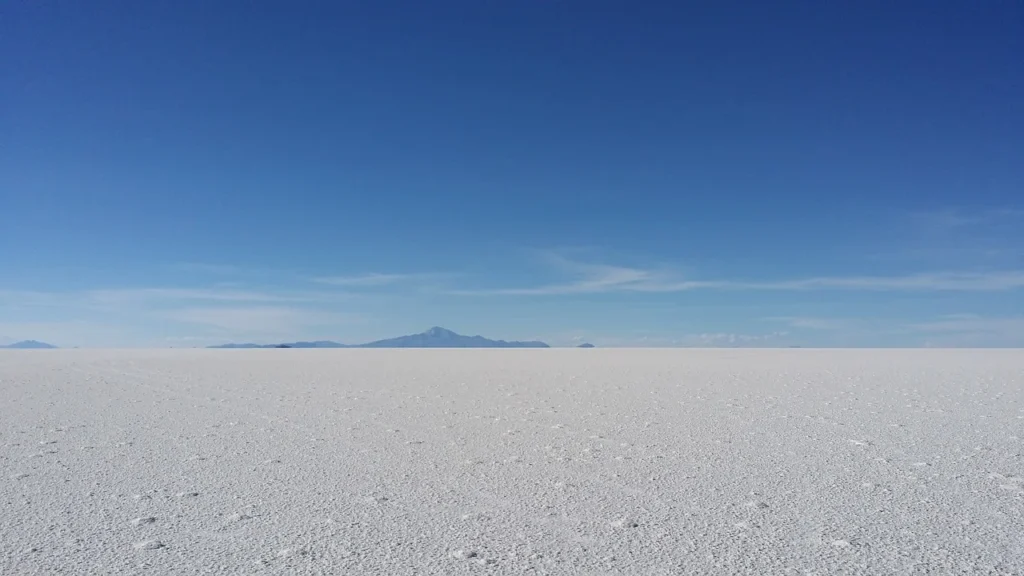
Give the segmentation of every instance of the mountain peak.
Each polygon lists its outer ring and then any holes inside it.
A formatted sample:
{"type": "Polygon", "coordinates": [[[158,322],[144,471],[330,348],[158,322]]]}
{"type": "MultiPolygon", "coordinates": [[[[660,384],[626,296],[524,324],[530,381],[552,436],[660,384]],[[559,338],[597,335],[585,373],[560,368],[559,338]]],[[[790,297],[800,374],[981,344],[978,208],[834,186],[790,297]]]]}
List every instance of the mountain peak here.
{"type": "Polygon", "coordinates": [[[479,336],[466,336],[442,327],[435,326],[422,333],[372,342],[356,346],[366,348],[545,348],[549,346],[542,342],[525,342],[497,340],[492,340],[479,336]]]}
{"type": "Polygon", "coordinates": [[[439,326],[435,326],[424,332],[361,344],[347,345],[329,341],[305,342],[299,342],[279,344],[226,344],[211,348],[273,348],[278,347],[301,348],[549,348],[546,343],[538,341],[529,341],[525,342],[515,341],[492,340],[479,336],[465,336],[439,326]]]}
{"type": "Polygon", "coordinates": [[[57,347],[47,343],[33,340],[26,340],[18,342],[5,346],[0,346],[0,348],[15,349],[55,349],[57,347]]]}

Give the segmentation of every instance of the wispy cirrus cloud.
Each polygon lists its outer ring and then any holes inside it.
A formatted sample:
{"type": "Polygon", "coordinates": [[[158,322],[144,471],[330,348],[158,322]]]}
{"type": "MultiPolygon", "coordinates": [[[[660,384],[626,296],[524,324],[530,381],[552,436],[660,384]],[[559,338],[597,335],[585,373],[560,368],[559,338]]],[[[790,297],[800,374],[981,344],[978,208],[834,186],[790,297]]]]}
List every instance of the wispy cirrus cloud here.
{"type": "Polygon", "coordinates": [[[638,292],[670,292],[701,288],[715,287],[719,282],[690,281],[681,279],[668,270],[650,269],[573,261],[557,254],[545,254],[546,262],[563,275],[572,278],[568,281],[529,287],[517,287],[469,290],[453,290],[449,293],[464,295],[551,295],[584,294],[633,291],[638,292]]]}
{"type": "Polygon", "coordinates": [[[53,292],[30,290],[0,290],[0,308],[5,307],[43,308],[48,307],[59,307],[73,302],[78,303],[82,301],[82,294],[78,292],[53,292]]]}
{"type": "Polygon", "coordinates": [[[969,209],[961,207],[947,207],[939,209],[915,212],[910,214],[911,222],[921,230],[936,233],[947,233],[980,226],[1010,222],[1024,218],[1024,210],[1010,207],[1001,207],[981,209],[969,209]]]}
{"type": "Polygon", "coordinates": [[[862,322],[862,319],[853,320],[846,318],[812,317],[808,316],[778,316],[764,318],[763,320],[771,322],[779,322],[784,323],[790,327],[796,329],[819,330],[837,330],[848,329],[862,322]]]}
{"type": "Polygon", "coordinates": [[[61,347],[78,345],[82,342],[94,347],[108,346],[121,346],[127,341],[138,341],[138,337],[125,327],[102,322],[94,322],[74,320],[61,321],[0,321],[0,346],[27,339],[37,340],[61,347]]]}
{"type": "Polygon", "coordinates": [[[202,274],[231,276],[229,275],[238,275],[250,272],[248,269],[235,265],[227,264],[219,264],[196,262],[180,262],[170,266],[172,269],[183,272],[188,272],[202,274]]]}
{"type": "Polygon", "coordinates": [[[719,332],[685,333],[669,335],[638,332],[632,333],[604,334],[580,330],[567,336],[565,334],[539,338],[547,342],[574,346],[584,342],[591,343],[603,348],[659,348],[713,347],[718,348],[745,347],[775,347],[785,345],[789,331],[779,330],[763,333],[719,332]]]}
{"type": "Polygon", "coordinates": [[[952,206],[938,209],[926,210],[903,215],[894,229],[882,234],[866,256],[875,261],[898,261],[950,266],[953,262],[970,266],[985,263],[991,267],[1015,267],[1023,263],[1024,251],[1021,243],[1024,226],[1024,209],[1012,206],[973,208],[952,206]]]}
{"type": "Polygon", "coordinates": [[[17,339],[34,338],[69,345],[84,343],[90,345],[151,345],[172,342],[166,338],[190,338],[197,342],[214,343],[242,339],[291,339],[321,332],[329,332],[357,321],[361,317],[339,309],[339,305],[349,300],[351,295],[329,291],[288,290],[212,286],[191,288],[161,287],[103,289],[57,292],[0,290],[0,320],[7,320],[5,335],[18,334],[17,339]],[[54,322],[39,322],[49,318],[60,319],[54,322]]]}
{"type": "Polygon", "coordinates": [[[70,307],[90,309],[116,308],[117,309],[158,307],[181,305],[200,302],[229,303],[326,303],[347,300],[347,295],[334,292],[299,290],[284,290],[278,291],[224,287],[181,288],[175,287],[142,287],[135,288],[97,289],[74,291],[50,291],[0,290],[0,306],[19,307],[70,307]]]}
{"type": "Polygon", "coordinates": [[[401,285],[420,284],[439,281],[444,279],[457,277],[452,273],[379,273],[373,272],[363,274],[316,277],[311,280],[316,283],[347,288],[368,288],[401,285]]]}
{"type": "Polygon", "coordinates": [[[817,290],[880,291],[1004,291],[1024,288],[1024,271],[1018,270],[978,272],[944,271],[885,276],[825,276],[774,280],[696,279],[685,278],[667,269],[650,269],[574,262],[559,258],[558,267],[563,274],[571,277],[567,281],[537,286],[451,291],[456,294],[473,295],[490,295],[531,296],[631,292],[665,293],[705,290],[809,291],[817,290]]]}
{"type": "Polygon", "coordinates": [[[775,290],[799,290],[832,289],[886,291],[1003,291],[1024,288],[1024,271],[1009,271],[979,272],[937,272],[890,276],[847,276],[821,277],[768,282],[744,282],[727,284],[738,288],[775,290]]]}
{"type": "Polygon", "coordinates": [[[333,327],[361,319],[357,315],[313,309],[281,306],[251,306],[247,307],[195,307],[176,309],[162,313],[168,320],[211,328],[236,337],[260,338],[271,337],[289,338],[317,327],[333,327]]]}
{"type": "Polygon", "coordinates": [[[972,314],[954,314],[940,317],[934,320],[921,322],[911,323],[908,327],[913,330],[930,333],[965,333],[982,334],[1005,339],[1012,339],[1019,342],[1024,342],[1024,316],[998,317],[989,317],[972,314]]]}
{"type": "Polygon", "coordinates": [[[692,346],[723,347],[734,347],[765,346],[780,342],[784,338],[790,334],[786,331],[776,331],[771,333],[761,334],[727,333],[704,333],[685,336],[682,340],[692,346]]]}
{"type": "Polygon", "coordinates": [[[314,278],[315,282],[337,286],[350,287],[375,287],[395,284],[408,281],[417,277],[415,275],[405,274],[368,273],[360,275],[322,277],[314,278]]]}
{"type": "Polygon", "coordinates": [[[993,317],[967,313],[942,315],[924,319],[907,319],[875,317],[815,317],[787,316],[763,318],[767,321],[780,322],[795,330],[809,330],[849,337],[860,342],[877,342],[881,336],[898,338],[909,345],[962,347],[967,346],[1024,346],[1024,316],[993,317]]]}
{"type": "Polygon", "coordinates": [[[164,301],[206,301],[229,302],[283,302],[308,301],[312,298],[309,294],[295,293],[277,293],[265,291],[230,288],[130,288],[126,289],[112,289],[92,290],[85,292],[85,297],[95,302],[119,304],[164,301]]]}

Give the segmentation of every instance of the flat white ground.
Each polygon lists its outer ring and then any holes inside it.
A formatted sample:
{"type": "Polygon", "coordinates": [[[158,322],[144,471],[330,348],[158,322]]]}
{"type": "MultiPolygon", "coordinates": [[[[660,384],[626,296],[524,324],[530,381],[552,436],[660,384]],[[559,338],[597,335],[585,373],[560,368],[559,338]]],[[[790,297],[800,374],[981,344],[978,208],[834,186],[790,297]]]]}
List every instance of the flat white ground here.
{"type": "Polygon", "coordinates": [[[0,353],[0,574],[282,574],[1024,574],[1024,351],[589,350],[289,350],[41,351],[0,353]]]}

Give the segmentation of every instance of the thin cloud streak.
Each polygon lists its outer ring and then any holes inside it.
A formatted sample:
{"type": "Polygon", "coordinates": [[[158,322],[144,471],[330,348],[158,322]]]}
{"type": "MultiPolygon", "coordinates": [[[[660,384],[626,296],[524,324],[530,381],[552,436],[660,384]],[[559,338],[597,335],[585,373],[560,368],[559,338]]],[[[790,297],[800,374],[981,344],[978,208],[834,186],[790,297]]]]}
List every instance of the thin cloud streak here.
{"type": "Polygon", "coordinates": [[[323,277],[313,279],[315,282],[337,286],[358,287],[371,287],[389,285],[409,280],[414,277],[412,275],[402,274],[389,274],[372,273],[363,275],[351,276],[323,277]]]}
{"type": "Polygon", "coordinates": [[[601,265],[575,265],[571,269],[579,279],[571,282],[531,287],[449,291],[458,295],[494,295],[527,296],[634,292],[667,293],[703,290],[811,291],[816,290],[908,291],[1005,291],[1024,288],[1024,271],[974,272],[940,272],[893,276],[853,276],[817,277],[788,280],[757,281],[717,280],[695,280],[679,279],[661,271],[601,265]]]}
{"type": "Polygon", "coordinates": [[[929,347],[940,346],[956,347],[971,346],[1019,346],[1024,344],[1024,316],[995,317],[972,314],[949,314],[926,320],[901,320],[889,318],[819,317],[770,317],[763,320],[782,322],[797,330],[809,330],[854,336],[870,341],[882,336],[897,336],[927,339],[918,341],[912,344],[929,347]]]}
{"type": "Polygon", "coordinates": [[[600,348],[727,348],[750,347],[778,347],[787,344],[788,331],[777,331],[756,334],[725,332],[686,333],[674,335],[637,333],[633,334],[601,334],[588,331],[577,331],[569,337],[557,336],[550,338],[540,338],[546,342],[571,346],[576,346],[583,342],[589,342],[600,348]]]}
{"type": "Polygon", "coordinates": [[[947,232],[1024,218],[1024,210],[1010,207],[992,208],[984,210],[971,210],[955,207],[949,207],[943,209],[911,213],[911,220],[918,225],[934,232],[947,232]]]}
{"type": "Polygon", "coordinates": [[[1003,271],[986,273],[962,272],[944,272],[894,276],[823,277],[776,282],[756,283],[728,283],[727,286],[745,289],[790,290],[837,289],[879,291],[1004,291],[1024,288],[1024,271],[1003,271]]]}
{"type": "Polygon", "coordinates": [[[452,273],[367,273],[348,276],[331,276],[310,278],[310,280],[316,283],[349,288],[368,288],[389,286],[414,283],[420,283],[458,276],[452,273]]]}
{"type": "Polygon", "coordinates": [[[780,316],[776,317],[767,317],[762,320],[773,322],[782,322],[795,329],[819,330],[845,330],[855,326],[864,319],[852,320],[848,318],[830,318],[797,316],[780,316]]]}
{"type": "Polygon", "coordinates": [[[304,301],[309,298],[298,295],[276,294],[265,292],[234,289],[202,288],[141,288],[137,289],[113,289],[93,290],[86,293],[88,298],[99,303],[118,303],[162,301],[206,301],[229,302],[277,302],[304,301]]]}
{"type": "Polygon", "coordinates": [[[139,341],[138,335],[132,334],[130,328],[104,323],[69,320],[47,322],[43,321],[13,322],[0,321],[0,345],[6,345],[18,341],[31,339],[62,347],[73,347],[81,345],[87,345],[95,347],[106,346],[120,346],[127,342],[139,341]]]}
{"type": "Polygon", "coordinates": [[[239,275],[248,272],[248,270],[239,266],[227,264],[215,264],[195,262],[181,262],[170,266],[172,268],[180,271],[216,275],[239,275]]]}
{"type": "Polygon", "coordinates": [[[42,292],[38,291],[0,290],[0,306],[20,307],[67,307],[95,309],[137,307],[143,308],[169,306],[192,302],[234,303],[329,303],[347,300],[350,296],[333,292],[293,291],[272,292],[264,290],[252,290],[219,287],[207,288],[183,288],[150,287],[146,288],[101,289],[66,292],[42,292]]]}
{"type": "Polygon", "coordinates": [[[257,306],[255,307],[205,307],[178,309],[165,313],[166,318],[173,321],[216,328],[234,336],[248,337],[278,335],[284,337],[300,333],[310,328],[321,326],[335,326],[357,320],[358,316],[321,310],[274,306],[257,306]]]}
{"type": "Polygon", "coordinates": [[[965,332],[993,334],[1003,336],[1011,336],[1017,338],[1024,338],[1024,317],[1020,316],[1014,317],[986,317],[968,314],[946,316],[934,321],[911,324],[910,328],[924,332],[941,333],[960,333],[965,332]]]}

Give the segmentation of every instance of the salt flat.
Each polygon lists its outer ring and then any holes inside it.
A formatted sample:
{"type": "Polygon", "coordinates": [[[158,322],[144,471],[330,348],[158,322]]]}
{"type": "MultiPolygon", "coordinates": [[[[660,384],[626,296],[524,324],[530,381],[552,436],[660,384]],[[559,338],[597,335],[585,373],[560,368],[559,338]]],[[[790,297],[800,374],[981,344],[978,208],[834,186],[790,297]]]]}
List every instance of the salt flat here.
{"type": "Polygon", "coordinates": [[[7,574],[750,574],[1024,574],[1024,351],[620,350],[217,350],[0,352],[0,573],[7,574]]]}

